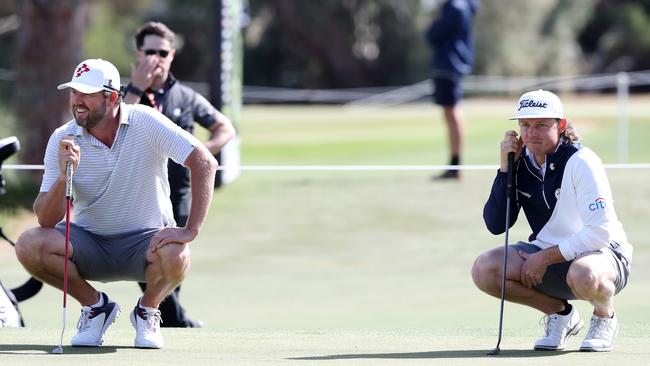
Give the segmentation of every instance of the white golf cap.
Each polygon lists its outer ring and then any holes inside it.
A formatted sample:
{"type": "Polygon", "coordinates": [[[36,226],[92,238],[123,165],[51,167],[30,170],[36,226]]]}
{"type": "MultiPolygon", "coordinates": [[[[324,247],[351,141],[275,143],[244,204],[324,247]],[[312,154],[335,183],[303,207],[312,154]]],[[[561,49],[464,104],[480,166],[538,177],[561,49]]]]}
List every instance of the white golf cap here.
{"type": "Polygon", "coordinates": [[[80,63],[74,71],[70,82],[59,85],[57,89],[62,89],[71,88],[85,94],[95,93],[103,90],[120,92],[120,76],[116,67],[109,62],[101,59],[89,59],[80,63]]]}
{"type": "Polygon", "coordinates": [[[538,90],[524,93],[519,99],[516,109],[516,115],[510,120],[533,118],[556,118],[561,119],[565,117],[560,99],[554,93],[540,89],[538,90]]]}

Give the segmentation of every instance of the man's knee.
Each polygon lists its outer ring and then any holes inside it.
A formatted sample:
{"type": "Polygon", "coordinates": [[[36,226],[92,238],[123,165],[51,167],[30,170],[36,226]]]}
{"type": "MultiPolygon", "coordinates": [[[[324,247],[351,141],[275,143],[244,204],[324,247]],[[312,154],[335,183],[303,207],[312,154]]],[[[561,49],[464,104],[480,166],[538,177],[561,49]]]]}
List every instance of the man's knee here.
{"type": "Polygon", "coordinates": [[[24,264],[38,258],[46,251],[50,249],[55,245],[60,233],[54,229],[48,228],[36,227],[27,230],[20,235],[16,243],[16,254],[20,262],[24,264]]]}
{"type": "Polygon", "coordinates": [[[593,267],[572,265],[567,274],[567,283],[573,292],[577,297],[585,299],[589,299],[594,297],[609,296],[613,295],[614,289],[614,285],[610,279],[604,274],[594,270],[593,267]]]}
{"type": "Polygon", "coordinates": [[[471,273],[473,281],[478,288],[484,291],[494,291],[493,285],[499,283],[493,279],[500,277],[501,268],[493,264],[498,261],[493,251],[489,251],[484,253],[483,253],[476,258],[471,269],[471,273]]]}
{"type": "Polygon", "coordinates": [[[185,276],[188,269],[189,269],[191,256],[188,244],[168,244],[159,249],[155,254],[156,260],[162,271],[167,276],[173,277],[182,280],[185,276]]]}

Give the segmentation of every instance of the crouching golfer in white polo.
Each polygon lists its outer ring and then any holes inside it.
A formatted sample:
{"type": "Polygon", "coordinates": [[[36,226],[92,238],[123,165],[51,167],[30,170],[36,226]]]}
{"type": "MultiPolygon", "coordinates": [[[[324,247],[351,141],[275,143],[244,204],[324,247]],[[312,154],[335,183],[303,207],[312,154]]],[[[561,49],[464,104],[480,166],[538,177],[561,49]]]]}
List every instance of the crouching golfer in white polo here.
{"type": "MultiPolygon", "coordinates": [[[[589,329],[580,347],[581,351],[611,351],[618,328],[618,319],[613,306],[614,295],[625,287],[630,271],[632,248],[615,213],[610,185],[600,159],[589,149],[580,145],[573,126],[566,121],[559,97],[547,91],[539,90],[523,94],[519,100],[514,119],[518,119],[520,136],[514,131],[506,132],[500,148],[501,164],[484,210],[484,221],[493,235],[505,232],[507,153],[514,152],[515,198],[511,202],[509,224],[514,224],[521,208],[532,230],[528,243],[522,242],[509,246],[505,296],[506,300],[532,307],[546,314],[544,336],[535,342],[534,350],[563,350],[567,337],[577,334],[583,326],[583,321],[575,308],[567,301],[575,299],[588,300],[594,307],[589,329]]],[[[475,261],[472,270],[473,281],[479,289],[496,297],[501,297],[503,246],[482,253],[475,261]]]]}
{"type": "Polygon", "coordinates": [[[119,72],[110,62],[97,59],[90,59],[81,63],[74,71],[70,82],[60,85],[59,89],[70,88],[70,105],[74,119],[57,129],[50,138],[45,155],[45,171],[40,191],[33,206],[41,227],[29,229],[20,236],[15,249],[19,260],[32,275],[57,288],[63,289],[65,241],[65,226],[61,221],[65,213],[66,163],[73,163],[73,182],[74,212],[70,235],[69,292],[82,306],[77,332],[70,341],[73,346],[98,346],[102,344],[105,331],[120,312],[120,306],[89,284],[88,280],[106,282],[123,280],[146,282],[148,287],[131,312],[131,322],[136,329],[135,346],[142,348],[161,348],[163,344],[160,323],[159,303],[183,280],[190,266],[190,243],[198,235],[210,205],[217,162],[203,144],[152,108],[140,105],[126,105],[121,102],[119,72]],[[190,213],[185,227],[175,227],[169,193],[167,174],[168,157],[190,169],[192,196],[190,213]]]}

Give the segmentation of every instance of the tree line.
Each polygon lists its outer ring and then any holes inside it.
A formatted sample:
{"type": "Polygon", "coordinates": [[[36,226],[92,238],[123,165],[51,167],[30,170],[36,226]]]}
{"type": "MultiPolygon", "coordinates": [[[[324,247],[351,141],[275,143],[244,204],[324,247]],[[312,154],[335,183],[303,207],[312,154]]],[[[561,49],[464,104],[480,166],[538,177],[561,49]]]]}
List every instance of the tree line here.
{"type": "MultiPolygon", "coordinates": [[[[181,80],[208,81],[214,62],[210,50],[215,39],[211,32],[215,5],[219,0],[144,0],[140,1],[122,0],[15,0],[0,2],[0,69],[15,71],[15,82],[4,90],[0,104],[11,107],[18,117],[22,138],[31,141],[21,160],[27,163],[40,163],[47,138],[53,129],[69,118],[66,94],[56,91],[56,85],[69,79],[72,68],[84,57],[98,57],[110,60],[117,65],[124,77],[129,77],[133,54],[132,33],[145,20],[162,20],[178,33],[181,43],[172,71],[181,80]]],[[[244,85],[304,88],[337,88],[405,85],[428,78],[430,53],[422,34],[439,10],[440,0],[337,0],[319,1],[287,0],[241,0],[246,20],[244,31],[244,85]]],[[[476,56],[475,75],[569,75],[650,69],[650,0],[556,0],[534,1],[483,0],[475,22],[476,56]]],[[[0,131],[7,130],[14,119],[0,118],[0,131]]]]}

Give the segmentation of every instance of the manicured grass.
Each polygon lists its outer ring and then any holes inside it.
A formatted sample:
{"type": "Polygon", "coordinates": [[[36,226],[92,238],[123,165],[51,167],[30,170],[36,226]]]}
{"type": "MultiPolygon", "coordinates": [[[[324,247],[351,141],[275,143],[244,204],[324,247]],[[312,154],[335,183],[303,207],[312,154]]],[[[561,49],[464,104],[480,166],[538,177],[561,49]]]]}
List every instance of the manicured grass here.
{"type": "MultiPolygon", "coordinates": [[[[190,315],[206,322],[204,329],[163,329],[166,343],[164,350],[148,351],[132,349],[134,334],[127,317],[140,292],[133,283],[94,284],[122,304],[123,314],[107,333],[104,347],[97,349],[66,349],[63,356],[46,354],[59,342],[61,315],[61,292],[49,288],[20,306],[28,324],[26,329],[0,329],[0,365],[84,363],[91,365],[135,364],[240,365],[316,365],[488,364],[545,365],[552,363],[578,365],[611,364],[638,365],[647,364],[650,320],[646,301],[650,288],[650,244],[647,235],[650,170],[609,170],[617,211],[635,248],[632,277],[627,288],[615,300],[622,327],[614,352],[603,354],[575,353],[586,330],[570,340],[565,352],[531,352],[533,341],[542,334],[538,311],[507,303],[501,356],[492,359],[484,354],[496,344],[499,302],[475,289],[468,272],[476,255],[486,249],[503,245],[503,236],[491,236],[483,226],[481,211],[494,175],[494,170],[467,171],[460,182],[430,182],[428,172],[244,172],[238,181],[216,192],[207,225],[193,247],[193,265],[180,296],[190,315]]],[[[444,130],[437,110],[426,105],[381,109],[347,110],[340,107],[245,107],[242,128],[245,164],[438,164],[446,162],[444,130]]],[[[469,101],[466,106],[468,136],[466,164],[495,164],[501,135],[514,123],[507,121],[512,102],[503,100],[469,101]]],[[[614,100],[581,98],[565,102],[567,111],[576,111],[575,123],[584,131],[585,143],[601,154],[605,162],[616,162],[614,100]]],[[[650,136],[643,101],[635,101],[630,162],[650,162],[650,153],[639,135],[650,136]]],[[[13,287],[27,278],[7,244],[0,247],[0,279],[13,287]]],[[[74,333],[79,307],[70,297],[65,344],[74,333]]],[[[523,239],[530,233],[523,216],[509,234],[512,242],[523,239]]],[[[25,215],[6,228],[14,237],[34,219],[25,215]]],[[[585,321],[592,311],[588,304],[576,302],[585,321]]]]}

